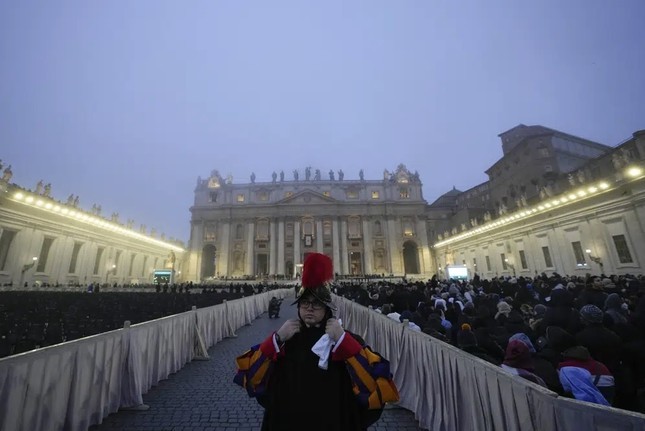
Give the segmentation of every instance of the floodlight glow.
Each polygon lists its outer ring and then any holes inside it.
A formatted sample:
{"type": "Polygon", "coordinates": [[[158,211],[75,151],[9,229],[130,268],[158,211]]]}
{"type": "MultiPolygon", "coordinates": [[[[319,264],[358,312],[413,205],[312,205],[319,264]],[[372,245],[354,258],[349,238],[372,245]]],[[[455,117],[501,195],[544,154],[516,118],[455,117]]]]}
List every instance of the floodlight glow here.
{"type": "Polygon", "coordinates": [[[627,174],[632,177],[636,177],[641,175],[642,173],[642,169],[638,167],[632,167],[627,170],[627,174]]]}

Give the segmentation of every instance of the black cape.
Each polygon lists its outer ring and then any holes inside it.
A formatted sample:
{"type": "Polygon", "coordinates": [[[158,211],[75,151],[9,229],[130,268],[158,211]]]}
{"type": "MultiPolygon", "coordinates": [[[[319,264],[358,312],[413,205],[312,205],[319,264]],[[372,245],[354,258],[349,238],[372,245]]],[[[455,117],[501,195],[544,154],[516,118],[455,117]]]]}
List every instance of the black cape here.
{"type": "MultiPolygon", "coordinates": [[[[310,350],[325,332],[324,327],[316,328],[304,327],[284,344],[285,355],[276,362],[270,378],[266,393],[257,399],[265,409],[262,431],[317,430],[323,431],[338,430],[364,430],[379,418],[382,410],[368,410],[360,406],[352,390],[352,383],[344,362],[329,360],[327,370],[319,369],[318,364],[319,358],[310,350]]],[[[362,339],[354,336],[362,345],[362,339]]]]}

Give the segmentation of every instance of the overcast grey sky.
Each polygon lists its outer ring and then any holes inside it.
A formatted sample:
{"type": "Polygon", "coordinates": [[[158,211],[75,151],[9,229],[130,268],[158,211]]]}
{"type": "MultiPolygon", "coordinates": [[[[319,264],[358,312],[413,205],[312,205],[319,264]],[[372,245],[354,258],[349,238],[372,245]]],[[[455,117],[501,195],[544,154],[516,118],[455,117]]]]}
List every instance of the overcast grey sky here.
{"type": "Polygon", "coordinates": [[[273,171],[299,169],[344,170],[346,179],[357,178],[361,167],[367,179],[378,179],[401,163],[420,174],[429,203],[455,186],[463,191],[486,180],[484,171],[502,155],[498,134],[518,124],[539,124],[613,146],[645,127],[645,0],[529,0],[253,1],[160,1],[156,0],[66,1],[0,1],[0,159],[12,165],[15,183],[33,189],[39,179],[52,183],[53,196],[63,201],[71,192],[80,196],[81,208],[101,204],[105,215],[117,210],[123,220],[129,218],[186,241],[197,176],[207,177],[213,168],[233,176],[235,183],[248,182],[252,171],[259,181],[269,181],[273,171]]]}

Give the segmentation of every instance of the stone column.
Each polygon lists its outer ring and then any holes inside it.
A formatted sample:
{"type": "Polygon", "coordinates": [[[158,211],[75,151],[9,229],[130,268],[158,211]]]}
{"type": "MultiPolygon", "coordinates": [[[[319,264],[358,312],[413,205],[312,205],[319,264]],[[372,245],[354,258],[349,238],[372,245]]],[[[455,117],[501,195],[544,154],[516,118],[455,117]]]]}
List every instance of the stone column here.
{"type": "Polygon", "coordinates": [[[334,219],[332,223],[332,239],[333,259],[333,263],[334,271],[340,274],[342,273],[341,269],[340,252],[340,241],[339,243],[340,236],[338,224],[338,220],[334,219]]]}
{"type": "Polygon", "coordinates": [[[247,253],[246,251],[246,271],[245,271],[247,275],[255,275],[254,262],[255,258],[254,251],[254,242],[255,238],[254,229],[255,223],[252,221],[248,223],[247,253]]]}
{"type": "Polygon", "coordinates": [[[222,247],[220,251],[218,248],[217,253],[218,257],[216,261],[216,274],[219,273],[219,275],[229,276],[229,265],[230,243],[230,223],[227,221],[222,223],[222,247]]]}
{"type": "Polygon", "coordinates": [[[388,252],[390,256],[390,271],[395,274],[403,274],[403,269],[400,261],[402,252],[397,240],[396,229],[396,220],[393,218],[388,218],[387,223],[388,252]]]}
{"type": "Polygon", "coordinates": [[[372,245],[371,232],[368,219],[364,217],[362,221],[363,233],[362,231],[363,243],[364,257],[363,261],[365,266],[363,269],[363,274],[371,274],[374,272],[373,267],[373,252],[372,245]]]}
{"type": "Polygon", "coordinates": [[[419,240],[421,248],[420,259],[421,267],[420,269],[422,274],[429,276],[434,272],[432,265],[426,225],[425,220],[421,219],[417,219],[416,235],[419,240]]]}
{"type": "Polygon", "coordinates": [[[338,271],[342,274],[348,274],[349,272],[348,247],[347,249],[347,222],[344,218],[341,221],[341,248],[340,253],[341,251],[342,272],[338,271]]]}
{"type": "Polygon", "coordinates": [[[319,254],[323,252],[323,238],[322,221],[317,219],[316,224],[316,250],[319,254]]]}
{"type": "Polygon", "coordinates": [[[270,238],[269,247],[269,275],[274,275],[276,266],[277,243],[276,226],[275,222],[272,220],[270,221],[269,234],[270,238]]]}
{"type": "Polygon", "coordinates": [[[294,225],[294,256],[293,260],[294,266],[294,277],[297,270],[296,265],[302,263],[301,261],[300,252],[301,254],[300,247],[301,243],[300,222],[295,220],[294,225]]]}
{"type": "Polygon", "coordinates": [[[281,274],[286,275],[285,272],[285,229],[284,220],[280,219],[278,223],[278,235],[277,244],[278,248],[277,253],[277,265],[276,274],[281,274]]]}

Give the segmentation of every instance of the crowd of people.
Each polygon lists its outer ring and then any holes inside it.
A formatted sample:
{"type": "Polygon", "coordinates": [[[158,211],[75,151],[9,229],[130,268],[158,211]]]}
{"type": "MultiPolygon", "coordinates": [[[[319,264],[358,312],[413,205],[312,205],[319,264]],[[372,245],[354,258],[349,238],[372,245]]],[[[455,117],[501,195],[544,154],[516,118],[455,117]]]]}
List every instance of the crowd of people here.
{"type": "Polygon", "coordinates": [[[75,292],[64,292],[44,289],[35,291],[8,291],[0,292],[0,358],[116,329],[122,328],[126,320],[135,324],[190,310],[194,306],[201,308],[219,304],[226,300],[230,300],[252,295],[277,287],[273,285],[257,284],[224,284],[216,286],[186,283],[181,284],[137,286],[145,287],[146,291],[133,292],[124,287],[89,285],[75,292]]]}
{"type": "Polygon", "coordinates": [[[640,276],[599,276],[571,277],[556,274],[531,277],[502,277],[489,280],[476,276],[470,281],[432,279],[426,282],[410,282],[336,283],[335,292],[400,322],[408,321],[411,328],[457,346],[464,351],[501,367],[513,374],[548,388],[560,395],[634,411],[645,412],[645,279],[640,276]]]}

